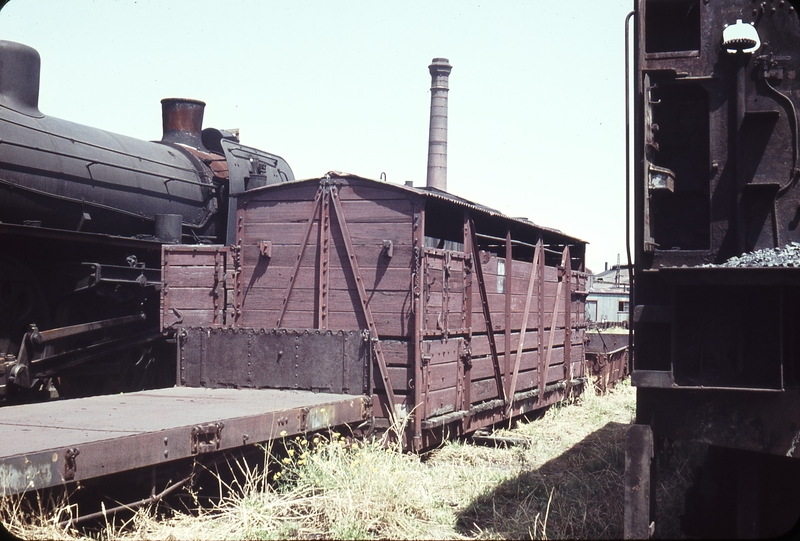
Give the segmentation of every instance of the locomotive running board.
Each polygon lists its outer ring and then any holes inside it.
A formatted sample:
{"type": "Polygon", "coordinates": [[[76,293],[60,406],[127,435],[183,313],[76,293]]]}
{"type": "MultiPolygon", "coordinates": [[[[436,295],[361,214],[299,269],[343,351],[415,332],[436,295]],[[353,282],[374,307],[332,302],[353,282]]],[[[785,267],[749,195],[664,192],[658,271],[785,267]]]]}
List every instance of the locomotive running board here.
{"type": "Polygon", "coordinates": [[[20,493],[192,457],[204,452],[229,450],[257,443],[347,424],[359,424],[371,417],[370,402],[366,397],[291,390],[174,388],[5,407],[0,409],[0,496],[20,493]]]}

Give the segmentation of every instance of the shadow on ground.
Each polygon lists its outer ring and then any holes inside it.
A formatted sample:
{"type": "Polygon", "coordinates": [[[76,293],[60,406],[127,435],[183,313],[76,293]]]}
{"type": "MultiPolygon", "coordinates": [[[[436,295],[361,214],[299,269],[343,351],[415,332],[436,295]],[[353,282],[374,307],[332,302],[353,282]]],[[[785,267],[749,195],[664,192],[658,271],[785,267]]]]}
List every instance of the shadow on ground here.
{"type": "Polygon", "coordinates": [[[581,539],[622,538],[623,503],[624,440],[628,424],[610,422],[585,438],[561,455],[538,468],[521,472],[475,500],[459,514],[457,526],[460,533],[471,536],[513,539],[534,538],[564,538],[581,539]]]}
{"type": "MultiPolygon", "coordinates": [[[[625,433],[630,424],[611,422],[586,437],[567,451],[536,469],[525,470],[470,503],[458,516],[457,526],[459,533],[469,537],[519,539],[621,539],[623,535],[623,486],[625,433]]],[[[659,454],[657,495],[658,505],[657,527],[654,538],[667,539],[685,538],[681,528],[681,520],[684,510],[685,494],[694,481],[697,469],[706,456],[707,446],[690,442],[677,442],[659,454]]]]}

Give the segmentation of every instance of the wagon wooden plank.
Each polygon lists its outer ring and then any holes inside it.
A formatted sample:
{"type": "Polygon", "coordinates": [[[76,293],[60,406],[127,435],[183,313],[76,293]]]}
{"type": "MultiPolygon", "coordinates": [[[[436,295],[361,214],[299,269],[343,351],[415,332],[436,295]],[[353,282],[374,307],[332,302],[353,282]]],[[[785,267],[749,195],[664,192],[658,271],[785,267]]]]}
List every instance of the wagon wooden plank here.
{"type": "Polygon", "coordinates": [[[193,267],[170,267],[164,279],[167,284],[173,283],[190,285],[194,287],[203,288],[212,288],[215,284],[215,280],[213,267],[193,267]]]}
{"type": "MultiPolygon", "coordinates": [[[[398,268],[376,269],[367,267],[362,270],[362,278],[367,291],[379,290],[390,291],[401,291],[410,289],[411,273],[410,269],[398,268]]],[[[265,287],[269,289],[284,289],[292,275],[293,269],[289,267],[279,267],[271,265],[256,269],[246,267],[242,269],[241,279],[244,289],[248,289],[252,287],[265,287]]],[[[329,269],[331,289],[349,289],[348,281],[352,281],[352,274],[347,270],[340,267],[329,269]]],[[[295,282],[295,288],[316,288],[315,269],[311,267],[301,267],[295,282]]]]}
{"type": "MultiPolygon", "coordinates": [[[[390,240],[394,243],[400,244],[408,242],[413,233],[413,223],[409,221],[402,223],[386,223],[382,222],[368,223],[355,223],[350,229],[351,238],[354,245],[365,244],[371,244],[377,241],[390,240]]],[[[334,240],[339,238],[341,234],[338,226],[332,225],[331,229],[334,240]]]]}
{"type": "Polygon", "coordinates": [[[177,325],[188,326],[202,326],[214,323],[217,315],[213,309],[179,309],[177,314],[171,309],[163,314],[163,327],[166,329],[177,325]]]}
{"type": "Polygon", "coordinates": [[[413,367],[413,348],[410,342],[405,340],[397,340],[381,339],[382,345],[386,362],[388,366],[397,365],[408,365],[413,367]]]}
{"type": "Polygon", "coordinates": [[[426,394],[424,418],[428,418],[452,412],[457,409],[457,400],[458,396],[457,391],[454,387],[449,387],[431,391],[426,394]]]}
{"type": "MultiPolygon", "coordinates": [[[[403,314],[410,312],[411,308],[411,293],[406,290],[395,291],[383,290],[375,290],[370,292],[369,303],[374,311],[403,314]]],[[[251,287],[246,290],[244,297],[245,304],[250,308],[266,310],[279,310],[282,305],[283,299],[275,293],[281,288],[251,287]]],[[[317,302],[315,289],[297,287],[291,292],[290,301],[294,307],[304,310],[313,310],[317,302]]],[[[358,306],[357,292],[351,290],[329,289],[329,302],[333,308],[341,310],[349,306],[358,306]]]]}
{"type": "MultiPolygon", "coordinates": [[[[495,386],[494,387],[492,378],[473,381],[471,387],[471,401],[473,405],[487,400],[498,398],[495,386]]],[[[563,380],[563,365],[553,365],[549,368],[546,380],[547,384],[555,383],[563,380]]],[[[532,375],[538,380],[538,374],[536,370],[525,372],[525,379],[521,379],[517,391],[518,392],[535,389],[536,385],[532,383],[523,385],[523,382],[530,381],[538,383],[535,379],[530,379],[532,375]]],[[[520,378],[523,378],[523,374],[520,374],[520,378]]]]}
{"type": "MultiPolygon", "coordinates": [[[[361,266],[378,269],[391,268],[411,268],[413,263],[413,247],[409,244],[397,243],[393,245],[393,257],[389,258],[385,254],[383,242],[376,241],[370,244],[353,245],[355,253],[361,266]]],[[[244,265],[292,266],[299,251],[299,244],[287,244],[276,238],[265,238],[260,240],[272,242],[272,257],[266,258],[260,254],[258,243],[242,245],[242,261],[244,265]]],[[[308,246],[313,246],[313,258],[305,258],[301,263],[301,267],[314,267],[318,258],[316,239],[312,239],[315,243],[308,246]]]]}
{"type": "Polygon", "coordinates": [[[457,384],[458,368],[459,362],[456,357],[452,357],[449,362],[437,364],[430,364],[428,372],[427,390],[431,391],[435,391],[440,389],[455,388],[457,384]]]}
{"type": "Polygon", "coordinates": [[[319,181],[311,181],[313,182],[299,183],[277,184],[267,189],[248,192],[240,199],[239,207],[244,208],[249,205],[256,204],[260,202],[289,201],[298,201],[313,200],[319,188],[319,181]]]}
{"type": "Polygon", "coordinates": [[[346,184],[341,185],[338,190],[340,198],[343,202],[357,200],[389,200],[393,199],[410,201],[409,194],[403,192],[389,185],[385,187],[377,186],[371,182],[368,184],[362,181],[349,179],[346,184]]]}
{"type": "Polygon", "coordinates": [[[344,200],[341,202],[342,208],[351,229],[361,223],[375,223],[379,222],[396,223],[411,223],[413,219],[413,208],[410,202],[406,199],[385,199],[381,200],[344,200]]]}
{"type": "MultiPolygon", "coordinates": [[[[168,311],[174,308],[181,310],[202,309],[213,309],[217,292],[215,288],[174,287],[172,287],[163,292],[164,304],[164,309],[168,311]]],[[[218,299],[217,301],[221,306],[225,299],[218,299]]]]}
{"type": "MultiPolygon", "coordinates": [[[[244,223],[241,236],[243,245],[258,245],[258,241],[267,240],[278,241],[283,244],[300,246],[304,236],[308,218],[307,216],[305,222],[289,223],[244,223]]],[[[316,241],[319,237],[319,225],[316,220],[312,226],[309,238],[309,246],[316,245],[316,241]]]]}
{"type": "Polygon", "coordinates": [[[314,207],[314,194],[308,200],[280,201],[282,200],[249,202],[244,208],[243,213],[243,222],[248,225],[255,224],[290,223],[307,222],[310,215],[314,207]]]}
{"type": "Polygon", "coordinates": [[[225,251],[218,248],[214,251],[182,252],[176,252],[170,251],[165,255],[168,259],[168,265],[167,269],[184,266],[193,267],[214,267],[217,255],[217,253],[223,254],[225,251]]]}

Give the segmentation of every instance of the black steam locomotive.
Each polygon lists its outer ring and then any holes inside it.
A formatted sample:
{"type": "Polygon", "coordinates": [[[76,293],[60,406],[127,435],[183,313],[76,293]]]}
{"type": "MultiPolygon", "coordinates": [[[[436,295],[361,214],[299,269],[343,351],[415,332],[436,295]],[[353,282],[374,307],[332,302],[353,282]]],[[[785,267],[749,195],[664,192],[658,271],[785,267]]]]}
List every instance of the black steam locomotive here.
{"type": "Polygon", "coordinates": [[[648,537],[659,524],[655,493],[656,463],[671,439],[710,444],[708,459],[687,499],[684,529],[690,536],[751,537],[780,535],[800,518],[800,501],[796,487],[800,480],[800,267],[800,116],[800,22],[794,6],[783,0],[637,0],[633,20],[634,97],[635,255],[632,382],[637,388],[637,420],[628,435],[626,470],[626,537],[648,537]]]}
{"type": "Polygon", "coordinates": [[[283,158],[240,144],[236,133],[210,128],[201,131],[204,103],[196,100],[162,99],[163,140],[148,142],[45,116],[38,109],[40,58],[34,48],[0,40],[0,402],[22,400],[38,394],[72,396],[137,389],[174,382],[174,357],[158,327],[161,244],[166,243],[231,243],[237,197],[249,189],[294,179],[291,169],[283,158]]]}

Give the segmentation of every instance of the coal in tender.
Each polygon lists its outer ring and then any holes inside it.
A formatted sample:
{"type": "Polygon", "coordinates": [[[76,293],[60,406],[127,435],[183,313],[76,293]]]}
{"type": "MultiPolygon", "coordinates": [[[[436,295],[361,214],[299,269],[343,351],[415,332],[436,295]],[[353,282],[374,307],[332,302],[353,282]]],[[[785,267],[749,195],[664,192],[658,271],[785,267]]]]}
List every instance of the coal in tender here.
{"type": "Polygon", "coordinates": [[[768,248],[732,257],[722,264],[706,264],[701,267],[729,267],[749,268],[756,267],[760,268],[767,267],[783,267],[787,268],[796,267],[800,268],[800,243],[796,242],[792,242],[781,248],[768,248]]]}

